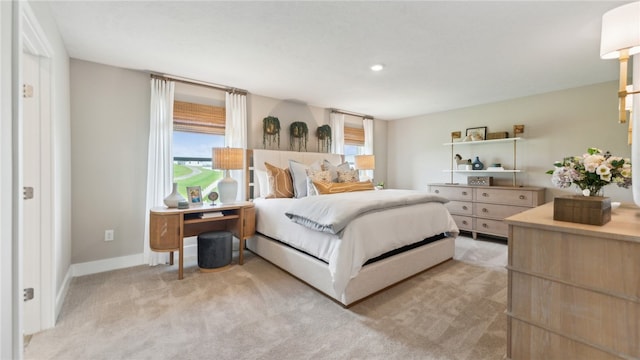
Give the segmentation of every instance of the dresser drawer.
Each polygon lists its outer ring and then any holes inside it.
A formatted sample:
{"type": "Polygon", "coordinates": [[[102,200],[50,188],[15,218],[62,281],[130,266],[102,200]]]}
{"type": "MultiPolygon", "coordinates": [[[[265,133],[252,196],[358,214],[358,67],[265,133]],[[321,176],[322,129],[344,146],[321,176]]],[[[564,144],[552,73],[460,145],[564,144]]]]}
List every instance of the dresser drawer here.
{"type": "Polygon", "coordinates": [[[531,207],[535,205],[536,198],[533,191],[514,189],[501,189],[477,188],[474,191],[474,201],[481,202],[486,202],[531,207]]]}
{"type": "Polygon", "coordinates": [[[495,204],[481,203],[473,203],[474,208],[472,213],[476,216],[485,218],[502,219],[529,209],[528,207],[524,207],[516,206],[495,204]]]}
{"type": "Polygon", "coordinates": [[[430,185],[431,192],[450,200],[455,200],[472,201],[473,197],[473,189],[469,187],[451,186],[452,187],[444,186],[438,186],[430,185]]]}
{"type": "Polygon", "coordinates": [[[472,215],[473,213],[473,206],[471,202],[455,201],[451,201],[447,203],[446,202],[445,206],[449,211],[451,214],[464,215],[472,215]]]}
{"type": "Polygon", "coordinates": [[[487,234],[505,237],[509,236],[508,235],[508,224],[502,221],[489,219],[479,218],[475,219],[474,231],[487,234]]]}
{"type": "Polygon", "coordinates": [[[451,215],[459,229],[461,230],[472,231],[473,229],[473,219],[472,217],[457,215],[451,215]]]}

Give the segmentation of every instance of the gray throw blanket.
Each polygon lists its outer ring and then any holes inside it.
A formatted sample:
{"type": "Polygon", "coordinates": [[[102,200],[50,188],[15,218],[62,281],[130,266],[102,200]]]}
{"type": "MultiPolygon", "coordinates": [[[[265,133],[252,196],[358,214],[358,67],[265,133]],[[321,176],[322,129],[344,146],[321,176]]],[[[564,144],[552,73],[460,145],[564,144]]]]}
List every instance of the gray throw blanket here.
{"type": "Polygon", "coordinates": [[[411,190],[388,189],[384,190],[361,191],[305,197],[295,201],[285,214],[294,222],[312,229],[333,234],[337,234],[341,231],[355,218],[369,212],[391,208],[429,202],[447,203],[447,199],[427,192],[411,190]]]}

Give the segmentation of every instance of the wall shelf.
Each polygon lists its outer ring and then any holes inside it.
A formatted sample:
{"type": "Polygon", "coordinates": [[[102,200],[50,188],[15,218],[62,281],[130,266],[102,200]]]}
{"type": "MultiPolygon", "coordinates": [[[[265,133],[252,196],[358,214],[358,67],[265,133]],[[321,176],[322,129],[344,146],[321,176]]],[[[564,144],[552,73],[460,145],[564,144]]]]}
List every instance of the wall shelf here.
{"type": "Polygon", "coordinates": [[[491,173],[495,174],[502,173],[508,173],[512,174],[512,185],[516,187],[516,174],[522,171],[517,168],[517,142],[524,139],[520,137],[515,137],[513,138],[497,139],[477,141],[465,141],[444,143],[443,146],[450,146],[451,150],[451,166],[449,170],[443,170],[443,172],[451,173],[451,183],[453,183],[453,173],[491,173]],[[482,145],[499,144],[501,143],[513,143],[513,170],[461,170],[455,169],[454,160],[454,146],[477,145],[482,145]]]}

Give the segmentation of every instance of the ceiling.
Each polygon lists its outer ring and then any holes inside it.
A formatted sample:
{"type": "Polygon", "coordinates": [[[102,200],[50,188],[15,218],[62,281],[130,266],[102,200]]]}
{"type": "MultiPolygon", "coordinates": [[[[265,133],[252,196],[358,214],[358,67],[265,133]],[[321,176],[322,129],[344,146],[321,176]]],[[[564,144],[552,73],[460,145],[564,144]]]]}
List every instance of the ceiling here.
{"type": "Polygon", "coordinates": [[[618,76],[616,60],[601,60],[599,56],[601,18],[606,11],[631,1],[376,1],[299,1],[295,2],[275,1],[53,1],[49,4],[69,54],[73,58],[125,68],[178,76],[247,90],[254,94],[369,115],[379,119],[391,120],[615,80],[618,76]],[[382,72],[373,72],[368,68],[377,62],[386,65],[382,72]]]}

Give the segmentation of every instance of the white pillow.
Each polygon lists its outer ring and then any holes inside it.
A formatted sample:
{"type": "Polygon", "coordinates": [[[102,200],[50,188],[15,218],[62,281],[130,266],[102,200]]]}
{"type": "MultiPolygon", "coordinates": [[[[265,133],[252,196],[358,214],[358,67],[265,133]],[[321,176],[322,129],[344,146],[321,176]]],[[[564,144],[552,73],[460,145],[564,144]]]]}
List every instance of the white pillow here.
{"type": "Polygon", "coordinates": [[[320,161],[317,161],[309,165],[304,164],[293,160],[289,160],[289,166],[294,188],[294,197],[297,198],[307,197],[307,184],[306,180],[307,176],[307,170],[320,171],[321,167],[320,161]]]}
{"type": "MultiPolygon", "coordinates": [[[[269,192],[269,186],[267,172],[264,170],[255,169],[254,174],[255,175],[254,182],[257,178],[259,193],[260,197],[265,197],[269,192]]],[[[255,193],[254,196],[255,198],[255,193]]]]}

